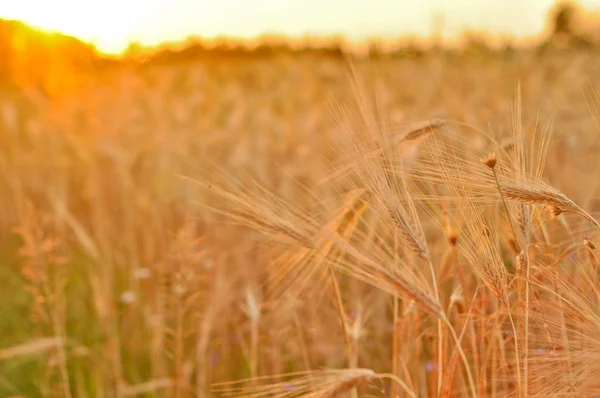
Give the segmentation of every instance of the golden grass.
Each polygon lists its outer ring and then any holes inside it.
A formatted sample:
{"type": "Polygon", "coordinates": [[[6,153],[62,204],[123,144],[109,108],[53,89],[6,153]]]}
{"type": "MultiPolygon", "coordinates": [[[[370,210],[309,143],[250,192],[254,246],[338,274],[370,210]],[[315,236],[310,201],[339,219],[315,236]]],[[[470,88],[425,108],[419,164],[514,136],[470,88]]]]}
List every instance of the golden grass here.
{"type": "Polygon", "coordinates": [[[346,62],[328,57],[283,56],[251,61],[217,59],[180,65],[130,67],[91,77],[75,94],[49,97],[32,87],[0,92],[0,207],[2,321],[0,328],[0,396],[192,397],[399,396],[409,397],[594,396],[599,394],[600,290],[598,268],[598,181],[599,53],[583,52],[537,54],[519,50],[513,54],[459,55],[428,54],[420,58],[346,62]]]}

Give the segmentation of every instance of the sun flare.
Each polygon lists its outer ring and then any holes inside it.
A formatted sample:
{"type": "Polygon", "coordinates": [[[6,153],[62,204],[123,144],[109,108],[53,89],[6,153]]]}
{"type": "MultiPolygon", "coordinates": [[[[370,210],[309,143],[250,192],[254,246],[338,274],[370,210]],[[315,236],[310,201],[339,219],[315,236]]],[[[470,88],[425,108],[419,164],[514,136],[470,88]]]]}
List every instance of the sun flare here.
{"type": "Polygon", "coordinates": [[[107,53],[120,53],[133,38],[132,35],[136,26],[144,15],[144,11],[148,9],[149,2],[134,0],[121,1],[111,0],[102,2],[70,0],[61,0],[50,2],[40,2],[36,0],[21,0],[23,1],[9,3],[0,7],[0,12],[3,18],[17,19],[42,29],[55,31],[74,36],[95,45],[98,50],[107,53]]]}

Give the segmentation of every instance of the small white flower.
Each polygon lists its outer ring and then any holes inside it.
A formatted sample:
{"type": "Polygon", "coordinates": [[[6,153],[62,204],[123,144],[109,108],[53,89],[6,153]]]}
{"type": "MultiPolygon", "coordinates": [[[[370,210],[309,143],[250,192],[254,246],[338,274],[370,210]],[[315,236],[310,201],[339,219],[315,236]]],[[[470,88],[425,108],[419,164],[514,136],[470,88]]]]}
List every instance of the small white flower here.
{"type": "Polygon", "coordinates": [[[136,301],[136,296],[134,292],[130,290],[127,291],[123,292],[120,297],[120,301],[125,304],[130,304],[136,301]]]}

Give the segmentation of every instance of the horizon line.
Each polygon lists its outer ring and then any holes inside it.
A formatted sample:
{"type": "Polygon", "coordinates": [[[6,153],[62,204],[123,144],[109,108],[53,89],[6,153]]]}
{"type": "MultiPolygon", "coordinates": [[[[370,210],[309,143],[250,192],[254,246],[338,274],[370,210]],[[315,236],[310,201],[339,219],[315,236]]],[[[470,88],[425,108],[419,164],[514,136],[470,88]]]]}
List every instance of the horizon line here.
{"type": "Polygon", "coordinates": [[[551,31],[546,27],[535,34],[523,35],[505,33],[487,32],[477,29],[465,28],[450,36],[435,32],[425,35],[416,33],[396,35],[370,35],[359,39],[353,38],[343,33],[331,33],[327,34],[307,32],[299,35],[291,35],[274,31],[266,31],[262,33],[245,37],[232,34],[204,35],[195,33],[191,33],[178,39],[168,39],[151,43],[145,43],[141,40],[132,39],[126,41],[126,45],[119,51],[109,51],[99,48],[97,44],[92,41],[64,31],[60,29],[48,28],[21,19],[0,17],[0,20],[20,23],[37,32],[49,35],[57,34],[75,39],[94,48],[97,53],[108,56],[124,56],[133,46],[138,46],[143,50],[149,51],[180,47],[200,43],[213,47],[225,44],[236,44],[248,48],[258,47],[266,44],[298,46],[317,46],[338,45],[343,48],[358,50],[367,48],[373,45],[383,48],[391,49],[403,44],[408,44],[424,46],[429,45],[440,45],[447,48],[454,48],[462,46],[472,39],[482,40],[491,47],[510,45],[530,45],[548,38],[552,35],[551,31]]]}

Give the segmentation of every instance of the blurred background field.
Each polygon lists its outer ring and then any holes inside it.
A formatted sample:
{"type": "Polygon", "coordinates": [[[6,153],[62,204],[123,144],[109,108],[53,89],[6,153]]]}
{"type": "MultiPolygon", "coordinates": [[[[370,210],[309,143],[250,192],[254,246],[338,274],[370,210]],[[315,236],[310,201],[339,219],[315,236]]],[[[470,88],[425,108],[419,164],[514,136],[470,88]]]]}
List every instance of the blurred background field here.
{"type": "MultiPolygon", "coordinates": [[[[219,205],[194,182],[226,172],[240,179],[246,172],[301,208],[313,202],[302,186],[326,188],[327,164],[338,159],[331,146],[340,141],[340,127],[332,116],[332,104],[341,103],[354,110],[355,95],[349,80],[351,64],[367,85],[378,88],[379,100],[397,126],[438,118],[446,120],[445,135],[470,135],[474,126],[500,139],[510,134],[518,83],[521,89],[524,129],[543,128],[551,122],[554,131],[545,178],[575,201],[594,207],[597,162],[599,125],[600,47],[596,28],[584,34],[555,14],[549,34],[537,42],[492,44],[474,36],[452,47],[419,43],[364,47],[354,55],[336,41],[306,45],[266,44],[251,49],[235,43],[220,44],[196,42],[184,46],[149,49],[134,46],[122,57],[106,56],[74,38],[41,33],[21,23],[0,21],[0,288],[0,396],[113,397],[138,396],[209,396],[212,383],[311,369],[346,367],[346,351],[334,299],[328,290],[308,289],[299,300],[289,300],[283,307],[261,298],[263,278],[276,254],[269,238],[211,215],[204,204],[219,205]]],[[[389,298],[376,289],[340,276],[349,331],[354,326],[362,330],[356,362],[382,373],[392,370],[390,350],[392,335],[389,298]]],[[[406,323],[406,340],[414,351],[406,368],[416,383],[429,386],[434,358],[430,345],[406,323]]],[[[473,137],[472,148],[484,151],[487,142],[473,137]]],[[[483,320],[486,310],[483,304],[472,311],[483,320]]]]}

